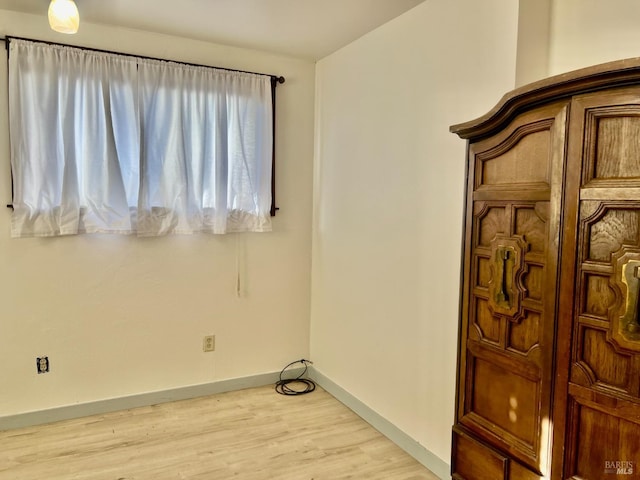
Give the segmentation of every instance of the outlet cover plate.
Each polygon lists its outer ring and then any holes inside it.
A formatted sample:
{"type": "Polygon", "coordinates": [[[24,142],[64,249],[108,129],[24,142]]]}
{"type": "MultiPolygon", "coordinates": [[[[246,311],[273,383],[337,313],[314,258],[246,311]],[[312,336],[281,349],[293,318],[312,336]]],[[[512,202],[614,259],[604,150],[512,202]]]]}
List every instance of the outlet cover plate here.
{"type": "Polygon", "coordinates": [[[37,357],[36,359],[37,373],[40,374],[48,373],[50,367],[49,360],[47,356],[43,356],[41,357],[37,357]]]}
{"type": "Polygon", "coordinates": [[[203,351],[206,352],[211,352],[215,351],[215,335],[208,335],[210,336],[205,336],[203,340],[203,351]]]}

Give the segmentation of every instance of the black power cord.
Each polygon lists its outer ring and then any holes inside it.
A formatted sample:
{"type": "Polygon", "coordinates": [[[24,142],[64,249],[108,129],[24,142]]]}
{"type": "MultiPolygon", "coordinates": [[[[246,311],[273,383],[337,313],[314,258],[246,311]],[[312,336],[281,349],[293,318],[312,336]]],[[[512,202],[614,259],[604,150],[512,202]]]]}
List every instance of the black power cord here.
{"type": "Polygon", "coordinates": [[[310,360],[302,359],[292,362],[284,367],[280,373],[279,380],[276,382],[275,387],[276,392],[283,395],[301,395],[313,392],[316,388],[316,384],[311,380],[303,377],[305,376],[308,370],[308,364],[314,364],[310,360]],[[283,379],[283,375],[288,368],[300,362],[304,367],[303,371],[295,378],[283,379]],[[300,390],[292,387],[293,384],[299,384],[304,385],[304,388],[300,390]]]}

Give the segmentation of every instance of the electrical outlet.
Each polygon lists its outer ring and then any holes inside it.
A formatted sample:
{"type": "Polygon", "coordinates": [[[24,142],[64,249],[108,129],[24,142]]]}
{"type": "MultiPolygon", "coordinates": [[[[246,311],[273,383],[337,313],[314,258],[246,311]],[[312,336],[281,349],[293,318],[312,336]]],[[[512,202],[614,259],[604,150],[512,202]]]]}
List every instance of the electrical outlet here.
{"type": "Polygon", "coordinates": [[[47,356],[42,356],[44,357],[37,357],[36,359],[37,373],[39,374],[48,373],[50,367],[49,360],[47,356]]]}
{"type": "Polygon", "coordinates": [[[211,352],[215,351],[215,335],[211,335],[209,336],[205,336],[203,340],[203,351],[206,352],[211,352]]]}

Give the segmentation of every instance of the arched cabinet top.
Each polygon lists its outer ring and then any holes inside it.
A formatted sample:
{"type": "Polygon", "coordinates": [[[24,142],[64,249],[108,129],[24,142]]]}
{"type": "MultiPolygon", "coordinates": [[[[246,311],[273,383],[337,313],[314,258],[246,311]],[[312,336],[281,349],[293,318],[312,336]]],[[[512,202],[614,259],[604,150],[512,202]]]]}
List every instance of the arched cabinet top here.
{"type": "Polygon", "coordinates": [[[471,139],[482,138],[495,132],[501,128],[515,116],[533,106],[597,90],[640,83],[640,57],[606,63],[585,68],[551,77],[523,86],[504,95],[498,104],[486,114],[474,120],[450,126],[450,131],[465,139],[471,139]]]}

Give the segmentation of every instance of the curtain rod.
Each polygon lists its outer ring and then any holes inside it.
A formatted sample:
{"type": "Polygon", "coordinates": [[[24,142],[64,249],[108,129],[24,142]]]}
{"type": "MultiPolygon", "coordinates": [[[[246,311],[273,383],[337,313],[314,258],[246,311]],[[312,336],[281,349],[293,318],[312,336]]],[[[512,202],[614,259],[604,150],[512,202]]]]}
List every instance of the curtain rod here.
{"type": "Polygon", "coordinates": [[[273,86],[285,83],[285,77],[276,75],[228,68],[199,64],[160,58],[134,54],[112,51],[107,50],[66,44],[14,36],[8,36],[4,37],[0,37],[0,41],[4,41],[8,50],[11,39],[43,43],[46,44],[80,49],[81,50],[93,51],[97,52],[124,56],[149,60],[165,61],[189,66],[198,67],[212,68],[231,72],[246,73],[271,77],[273,86]]]}

